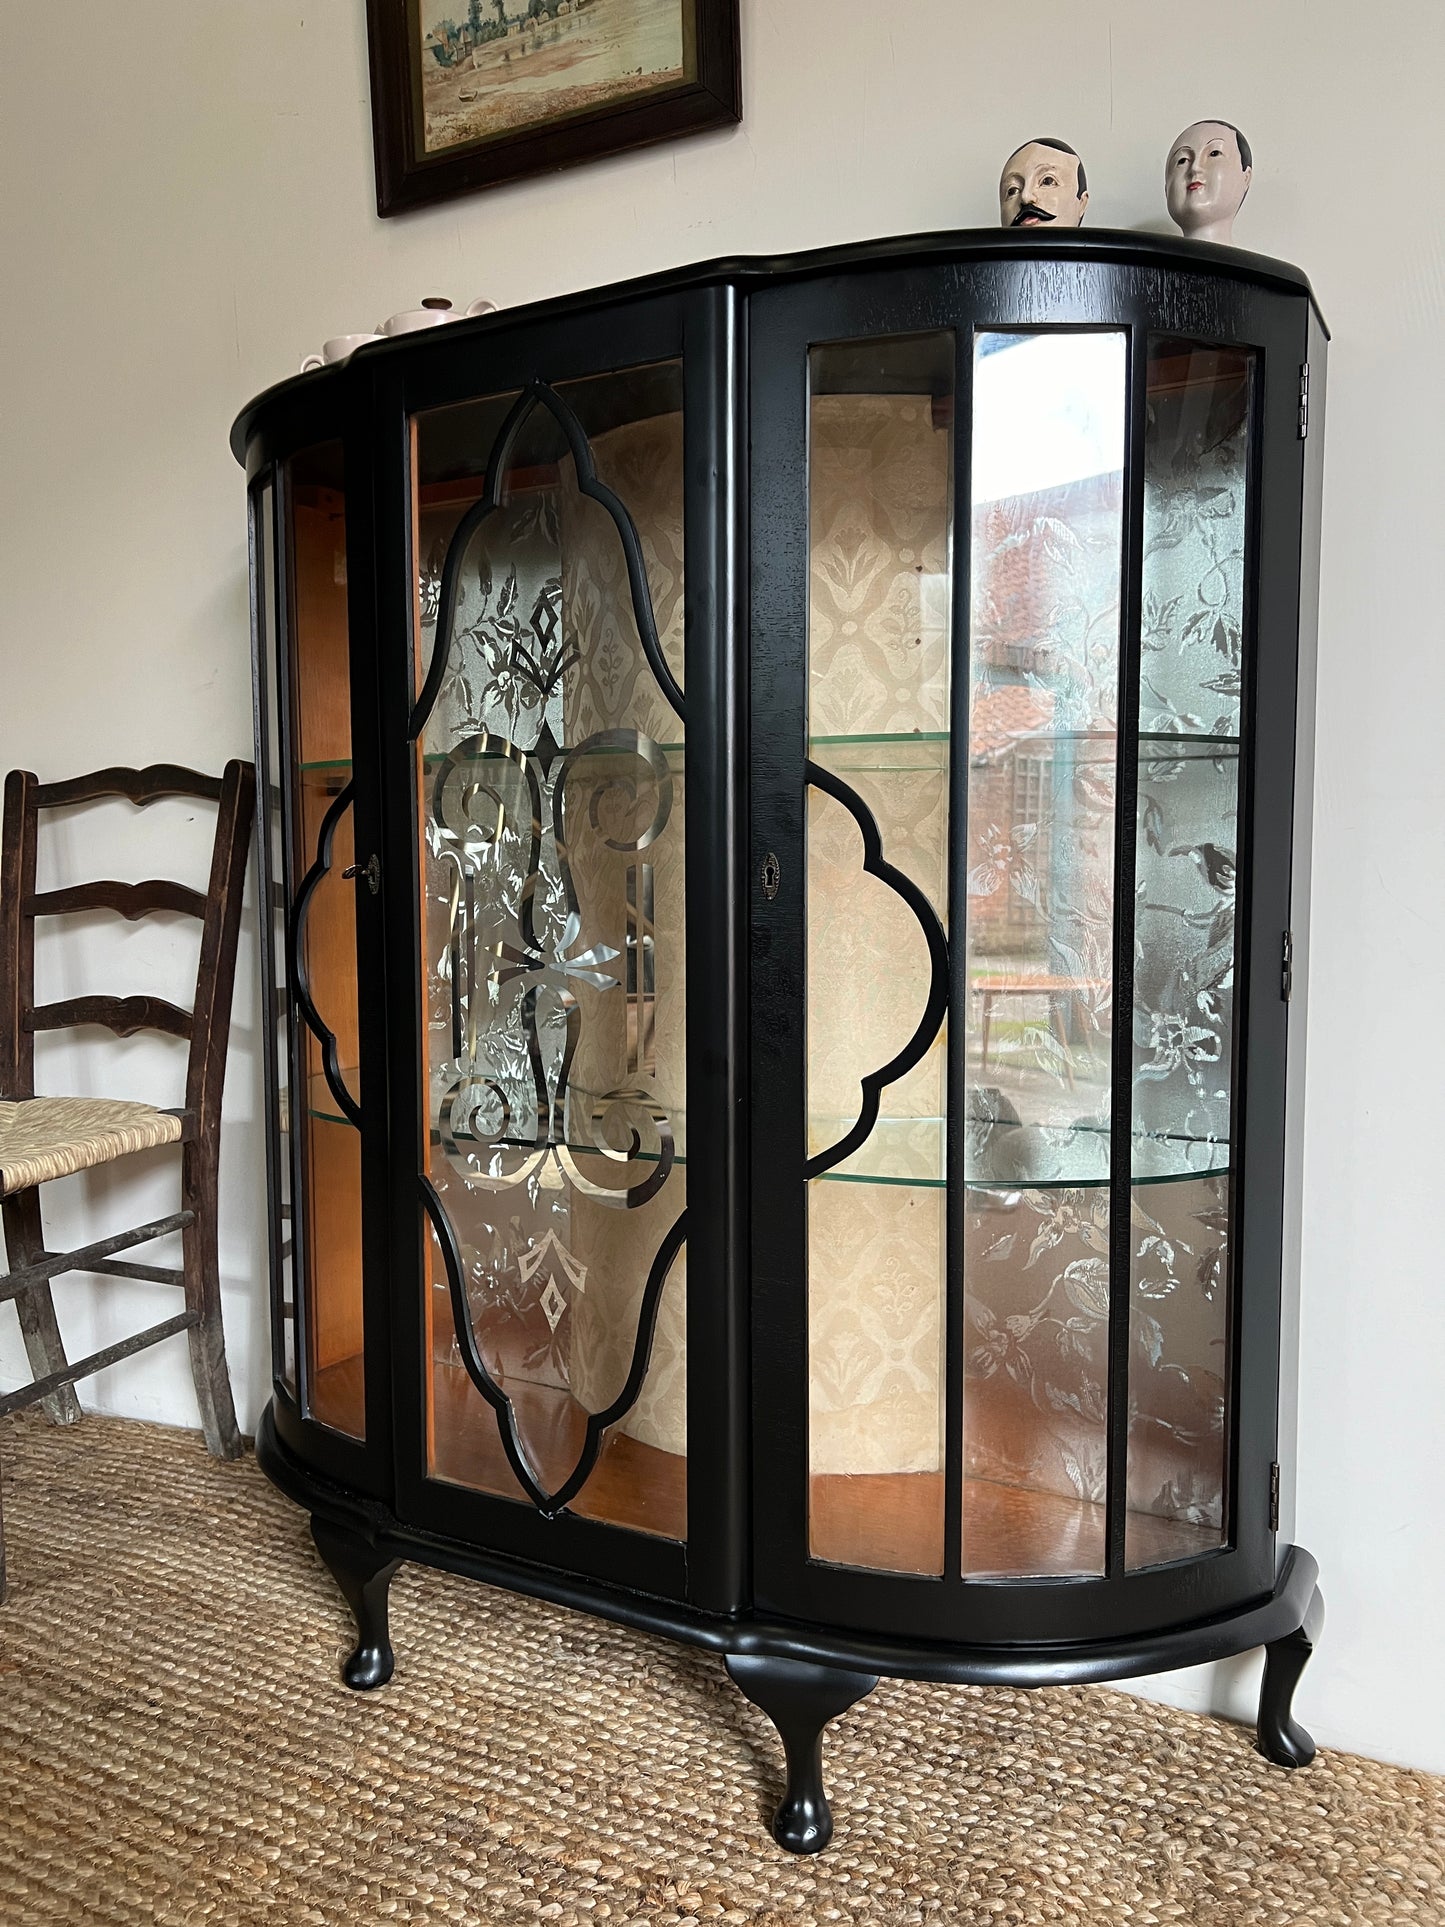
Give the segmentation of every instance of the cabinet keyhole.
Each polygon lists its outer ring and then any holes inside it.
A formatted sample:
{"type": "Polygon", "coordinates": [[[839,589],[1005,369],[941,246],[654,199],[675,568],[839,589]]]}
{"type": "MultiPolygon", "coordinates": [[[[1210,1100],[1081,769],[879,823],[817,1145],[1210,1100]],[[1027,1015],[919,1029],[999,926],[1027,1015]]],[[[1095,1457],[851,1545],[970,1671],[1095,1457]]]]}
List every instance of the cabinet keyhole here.
{"type": "Polygon", "coordinates": [[[781,883],[781,873],[779,861],[775,853],[768,851],[761,868],[761,883],[766,898],[770,901],[776,898],[781,883]]]}

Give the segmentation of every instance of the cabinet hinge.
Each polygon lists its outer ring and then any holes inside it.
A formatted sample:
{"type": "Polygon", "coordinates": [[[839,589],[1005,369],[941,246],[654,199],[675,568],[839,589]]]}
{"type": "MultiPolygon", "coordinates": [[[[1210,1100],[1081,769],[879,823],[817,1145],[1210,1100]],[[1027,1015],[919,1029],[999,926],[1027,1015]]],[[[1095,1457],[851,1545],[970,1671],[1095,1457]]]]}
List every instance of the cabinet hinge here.
{"type": "Polygon", "coordinates": [[[1270,1466],[1269,1507],[1269,1530],[1276,1533],[1279,1529],[1280,1511],[1280,1467],[1278,1462],[1272,1462],[1270,1466]]]}
{"type": "Polygon", "coordinates": [[[1307,439],[1309,428],[1310,375],[1309,363],[1301,363],[1299,375],[1298,418],[1298,439],[1307,439]]]}
{"type": "Polygon", "coordinates": [[[1291,930],[1286,929],[1282,934],[1281,969],[1281,996],[1284,1001],[1289,1001],[1292,995],[1293,979],[1293,938],[1291,930]]]}

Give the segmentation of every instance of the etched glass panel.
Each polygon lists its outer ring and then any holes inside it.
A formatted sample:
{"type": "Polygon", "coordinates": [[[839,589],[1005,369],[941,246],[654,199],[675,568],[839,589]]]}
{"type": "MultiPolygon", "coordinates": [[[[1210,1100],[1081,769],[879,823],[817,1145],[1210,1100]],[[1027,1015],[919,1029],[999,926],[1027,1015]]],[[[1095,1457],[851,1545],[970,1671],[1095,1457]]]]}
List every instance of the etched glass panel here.
{"type": "Polygon", "coordinates": [[[417,625],[421,726],[418,761],[430,1235],[430,1469],[437,1478],[678,1538],[685,1536],[685,1067],[682,382],[680,366],[667,364],[436,410],[416,422],[417,625]]]}
{"type": "Polygon", "coordinates": [[[294,1148],[293,1235],[299,1232],[305,1295],[306,1404],[310,1417],[352,1436],[365,1436],[355,886],[341,874],[352,861],[351,728],[344,467],[341,444],[330,443],[296,455],[287,466],[289,668],[290,844],[288,874],[295,948],[292,964],[297,1006],[287,1104],[294,1148]]]}
{"type": "MultiPolygon", "coordinates": [[[[835,786],[811,782],[807,794],[807,1051],[809,1156],[825,1159],[859,1125],[865,1078],[905,1053],[935,990],[946,996],[945,965],[895,878],[865,863],[864,823],[876,825],[883,860],[920,892],[940,932],[947,915],[954,336],[941,334],[823,345],[810,354],[809,453],[809,759],[835,786]]],[[[880,1090],[876,1119],[849,1154],[819,1170],[808,1187],[809,1543],[813,1558],[906,1573],[943,1571],[943,1371],[945,1039],[936,1017],[914,1063],[880,1090]]]]}
{"type": "Polygon", "coordinates": [[[1111,331],[982,333],[974,341],[967,952],[967,1024],[963,1571],[972,1574],[1092,1573],[1103,1569],[1107,1449],[1107,1354],[1116,736],[1119,668],[1126,337],[1111,331]]]}
{"type": "Polygon", "coordinates": [[[1245,615],[1251,354],[1152,336],[1148,351],[1138,815],[1133,1107],[1135,1189],[1129,1399],[1127,1562],[1133,1567],[1181,1557],[1224,1542],[1227,1461],[1232,1194],[1233,1009],[1242,683],[1245,676],[1245,615]]]}

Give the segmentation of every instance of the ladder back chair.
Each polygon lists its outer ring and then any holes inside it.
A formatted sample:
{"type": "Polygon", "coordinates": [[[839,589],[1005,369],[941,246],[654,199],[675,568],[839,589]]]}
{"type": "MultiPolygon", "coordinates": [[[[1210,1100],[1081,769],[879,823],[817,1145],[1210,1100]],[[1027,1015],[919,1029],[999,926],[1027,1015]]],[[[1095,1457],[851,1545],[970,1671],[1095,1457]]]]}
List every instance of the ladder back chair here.
{"type": "MultiPolygon", "coordinates": [[[[31,772],[14,770],[6,777],[0,851],[0,1207],[9,1273],[0,1277],[0,1302],[15,1302],[33,1382],[0,1396],[0,1417],[39,1401],[59,1424],[81,1417],[74,1382],[185,1330],[206,1446],[215,1457],[235,1457],[241,1449],[224,1351],[217,1246],[217,1200],[221,1105],[245,872],[254,801],[252,765],[231,760],[220,779],[171,765],[107,769],[70,780],[41,784],[31,772]],[[37,828],[40,812],[116,796],[141,806],[163,798],[196,797],[219,805],[208,887],[204,893],[172,880],[96,881],[36,893],[37,828]],[[195,1003],[189,1013],[159,996],[83,996],[39,1006],[34,1001],[35,923],[41,917],[99,910],[132,920],[162,910],[198,918],[202,931],[195,1003]],[[127,1100],[37,1096],[34,1087],[35,1033],[98,1024],[123,1037],[148,1029],[190,1040],[184,1106],[170,1110],[127,1100]],[[65,1253],[46,1250],[38,1187],[52,1179],[169,1142],[181,1146],[181,1210],[65,1253]],[[182,1287],[186,1308],[166,1320],[74,1363],[66,1360],[51,1293],[51,1279],[76,1271],[182,1287]],[[166,1268],[117,1255],[179,1230],[183,1264],[166,1268]]],[[[4,1533],[0,1517],[0,1600],[6,1591],[4,1533]]]]}

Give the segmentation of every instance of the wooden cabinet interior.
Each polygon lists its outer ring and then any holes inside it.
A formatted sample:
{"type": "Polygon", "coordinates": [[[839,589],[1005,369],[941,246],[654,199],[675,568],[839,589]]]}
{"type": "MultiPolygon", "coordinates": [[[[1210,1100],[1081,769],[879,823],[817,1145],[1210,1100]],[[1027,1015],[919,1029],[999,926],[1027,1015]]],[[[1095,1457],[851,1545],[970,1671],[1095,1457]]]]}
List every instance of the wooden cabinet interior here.
{"type": "MultiPolygon", "coordinates": [[[[323,821],[353,779],[345,499],[342,489],[314,479],[311,469],[336,460],[336,450],[322,449],[312,461],[298,457],[290,476],[292,736],[296,844],[292,872],[300,879],[316,860],[323,821]]],[[[360,1138],[356,1126],[343,1115],[325,1076],[322,1042],[308,1025],[301,1033],[304,1103],[293,1107],[294,1128],[299,1131],[307,1346],[312,1411],[319,1421],[354,1437],[364,1434],[360,1138]]],[[[355,883],[342,874],[354,860],[352,811],[346,809],[335,824],[328,865],[307,900],[300,946],[312,1002],[334,1038],[341,1079],[353,1098],[360,1100],[355,883]]]]}

